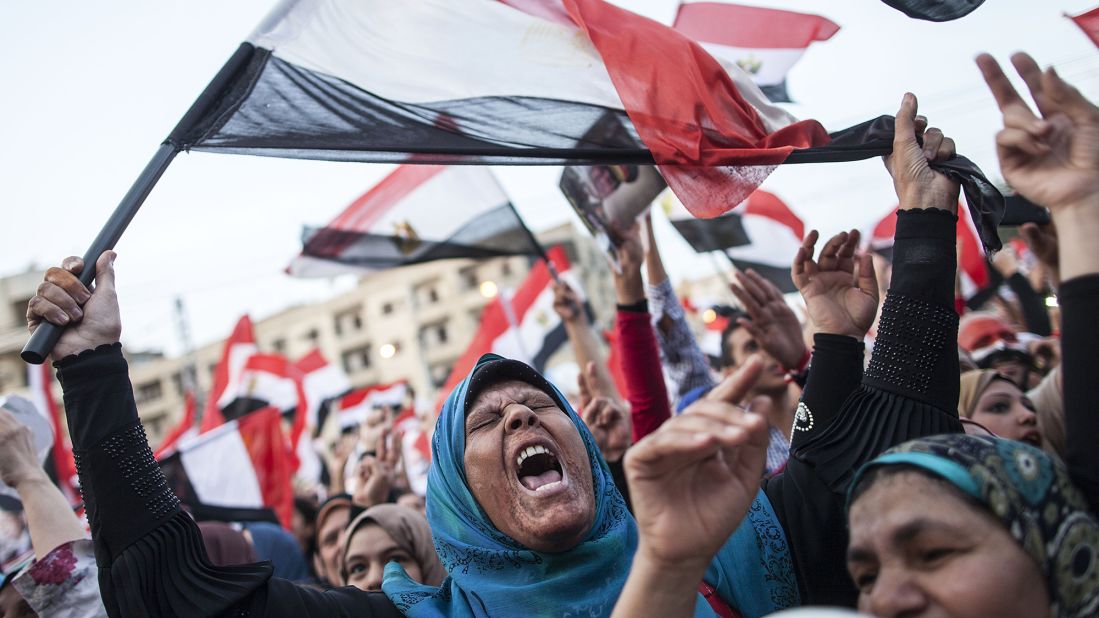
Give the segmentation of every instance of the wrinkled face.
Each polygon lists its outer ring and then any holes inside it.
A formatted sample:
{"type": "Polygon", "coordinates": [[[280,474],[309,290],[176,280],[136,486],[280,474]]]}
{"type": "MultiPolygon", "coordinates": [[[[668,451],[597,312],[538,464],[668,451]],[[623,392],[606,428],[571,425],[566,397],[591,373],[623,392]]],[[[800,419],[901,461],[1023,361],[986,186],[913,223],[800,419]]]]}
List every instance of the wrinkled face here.
{"type": "Polygon", "coordinates": [[[1033,404],[1022,391],[1013,384],[998,379],[992,381],[979,398],[971,419],[987,428],[996,435],[1004,438],[1021,441],[1041,449],[1041,435],[1037,426],[1037,418],[1033,404]]]}
{"type": "Polygon", "coordinates": [[[321,565],[321,573],[329,583],[340,582],[339,561],[342,533],[350,521],[350,507],[342,507],[333,509],[322,522],[318,535],[318,553],[321,565]]]}
{"type": "Polygon", "coordinates": [[[380,591],[383,578],[384,568],[389,561],[397,561],[414,581],[421,583],[423,578],[421,568],[410,553],[400,547],[384,529],[375,524],[365,524],[357,528],[349,543],[345,569],[348,577],[342,583],[367,591],[380,591]]]}
{"type": "Polygon", "coordinates": [[[497,529],[527,548],[542,552],[555,552],[570,549],[582,540],[594,522],[595,506],[591,465],[583,441],[569,417],[548,394],[524,382],[512,380],[489,386],[474,401],[466,418],[465,470],[471,492],[497,529]]]}
{"type": "Polygon", "coordinates": [[[1000,522],[932,479],[915,472],[900,472],[879,479],[856,499],[849,512],[850,536],[847,567],[859,591],[858,610],[882,618],[928,616],[960,618],[1041,618],[1050,616],[1050,600],[1037,564],[1018,545],[1000,522]]]}
{"type": "Polygon", "coordinates": [[[785,370],[775,359],[765,352],[753,336],[744,328],[737,328],[728,335],[728,346],[731,351],[731,363],[722,369],[724,375],[730,375],[739,369],[745,361],[754,354],[758,354],[765,365],[758,381],[752,389],[752,394],[764,394],[771,395],[784,392],[788,387],[785,370]]]}

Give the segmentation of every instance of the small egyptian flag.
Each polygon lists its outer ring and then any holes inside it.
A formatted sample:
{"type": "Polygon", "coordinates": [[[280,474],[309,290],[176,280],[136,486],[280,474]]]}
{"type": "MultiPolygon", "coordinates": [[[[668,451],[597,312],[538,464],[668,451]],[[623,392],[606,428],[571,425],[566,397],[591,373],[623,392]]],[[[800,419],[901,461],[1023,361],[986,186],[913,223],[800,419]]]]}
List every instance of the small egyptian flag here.
{"type": "Polygon", "coordinates": [[[1099,7],[1077,15],[1070,15],[1066,13],[1065,16],[1072,20],[1096,46],[1099,46],[1099,7]]]}

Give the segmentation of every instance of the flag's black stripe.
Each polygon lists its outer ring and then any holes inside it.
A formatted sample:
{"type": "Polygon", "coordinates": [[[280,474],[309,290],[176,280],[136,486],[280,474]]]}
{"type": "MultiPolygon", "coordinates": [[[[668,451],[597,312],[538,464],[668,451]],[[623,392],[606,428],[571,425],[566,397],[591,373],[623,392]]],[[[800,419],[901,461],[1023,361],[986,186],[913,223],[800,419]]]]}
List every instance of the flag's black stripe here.
{"type": "MultiPolygon", "coordinates": [[[[548,332],[543,341],[541,348],[534,356],[530,365],[540,372],[544,372],[547,363],[550,357],[560,349],[568,340],[568,336],[563,321],[548,332]]],[[[594,322],[594,313],[589,302],[584,302],[584,310],[590,324],[594,322]]]]}
{"type": "Polygon", "coordinates": [[[744,227],[740,215],[728,214],[710,219],[679,219],[670,221],[673,226],[696,252],[716,251],[739,246],[748,245],[751,241],[744,227]]]}
{"type": "Polygon", "coordinates": [[[749,269],[753,270],[775,285],[784,293],[792,293],[798,291],[792,280],[790,267],[779,267],[775,266],[734,257],[730,256],[730,259],[736,268],[743,271],[749,269]]]}
{"type": "Polygon", "coordinates": [[[787,83],[784,78],[782,81],[776,84],[764,85],[759,86],[764,95],[772,102],[792,103],[787,90],[787,83]]]}
{"type": "MultiPolygon", "coordinates": [[[[506,204],[483,212],[465,222],[448,239],[425,239],[419,237],[415,227],[423,222],[401,219],[393,234],[357,232],[328,228],[306,228],[303,233],[303,246],[302,255],[347,264],[378,268],[404,265],[451,258],[483,258],[513,255],[538,255],[538,250],[522,230],[522,224],[513,208],[506,204]]],[[[457,209],[446,210],[444,205],[441,214],[456,218],[463,218],[463,213],[457,209]]]]}
{"type": "MultiPolygon", "coordinates": [[[[334,77],[308,71],[257,49],[249,66],[210,114],[197,123],[194,129],[174,142],[181,148],[230,153],[344,161],[455,164],[542,164],[653,163],[651,153],[641,146],[626,113],[596,105],[536,97],[502,96],[480,97],[416,104],[387,100],[334,77]],[[593,125],[607,113],[617,115],[627,129],[628,139],[595,140],[585,136],[593,125]]],[[[892,147],[892,118],[885,117],[834,134],[832,145],[795,151],[786,162],[848,161],[883,155],[892,147]]]]}

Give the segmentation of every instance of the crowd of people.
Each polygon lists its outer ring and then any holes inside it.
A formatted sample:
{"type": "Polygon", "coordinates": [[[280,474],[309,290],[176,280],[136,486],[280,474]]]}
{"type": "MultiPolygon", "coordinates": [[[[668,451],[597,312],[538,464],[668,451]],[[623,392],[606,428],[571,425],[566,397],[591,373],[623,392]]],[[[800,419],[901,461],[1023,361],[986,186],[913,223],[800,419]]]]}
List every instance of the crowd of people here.
{"type": "Polygon", "coordinates": [[[49,270],[26,314],[32,330],[45,321],[67,327],[54,350],[90,535],[39,465],[26,428],[0,412],[0,479],[19,493],[37,560],[0,586],[0,616],[762,616],[794,607],[846,607],[873,616],[1005,616],[1067,618],[1099,615],[1099,452],[1099,386],[1093,354],[1099,340],[1099,109],[1050,69],[1019,53],[1011,59],[1038,109],[1031,109],[991,56],[976,59],[1004,117],[996,142],[1002,175],[1013,190],[1050,211],[1052,224],[1021,229],[1036,262],[1025,273],[1011,247],[994,257],[995,283],[979,302],[958,302],[956,235],[959,184],[931,167],[954,156],[954,142],[918,115],[915,96],[906,94],[896,115],[893,153],[884,160],[900,202],[889,262],[863,251],[859,231],[806,236],[790,271],[806,307],[802,321],[775,286],[752,271],[738,272],[731,288],[741,307],[729,311],[716,364],[703,353],[667,276],[648,221],[623,231],[615,281],[615,334],[622,380],[615,380],[593,325],[573,289],[559,282],[554,301],[582,371],[573,401],[538,371],[518,361],[487,354],[447,398],[435,421],[425,498],[410,492],[387,426],[359,433],[366,462],[346,468],[357,482],[319,504],[299,497],[291,531],[269,522],[196,521],[171,490],[144,437],[122,353],[112,251],[99,257],[93,290],[76,279],[84,264],[74,257],[49,270]],[[1052,318],[1043,302],[1047,290],[1056,291],[1060,308],[1052,318]]]}

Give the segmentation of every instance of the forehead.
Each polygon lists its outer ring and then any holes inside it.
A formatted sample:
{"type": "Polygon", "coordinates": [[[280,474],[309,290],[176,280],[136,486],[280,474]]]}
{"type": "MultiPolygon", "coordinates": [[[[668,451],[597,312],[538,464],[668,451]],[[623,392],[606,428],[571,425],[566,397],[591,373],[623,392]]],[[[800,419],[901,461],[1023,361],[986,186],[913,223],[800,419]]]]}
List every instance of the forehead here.
{"type": "Polygon", "coordinates": [[[1021,394],[1020,389],[1013,384],[1000,379],[996,379],[991,382],[982,394],[982,398],[991,395],[1004,395],[1015,396],[1021,394]]]}
{"type": "Polygon", "coordinates": [[[891,538],[899,530],[918,522],[937,527],[947,527],[961,531],[969,529],[978,524],[993,523],[984,514],[961,498],[958,494],[947,489],[942,483],[917,472],[905,471],[878,478],[851,506],[849,520],[852,544],[883,541],[891,538]]]}
{"type": "Polygon", "coordinates": [[[364,523],[355,530],[349,542],[349,552],[375,554],[383,552],[393,547],[396,543],[390,534],[375,522],[364,523]]]}
{"type": "Polygon", "coordinates": [[[513,401],[535,396],[550,397],[544,391],[526,382],[520,380],[510,379],[488,385],[479,392],[469,407],[471,411],[484,407],[509,403],[513,401]]]}

